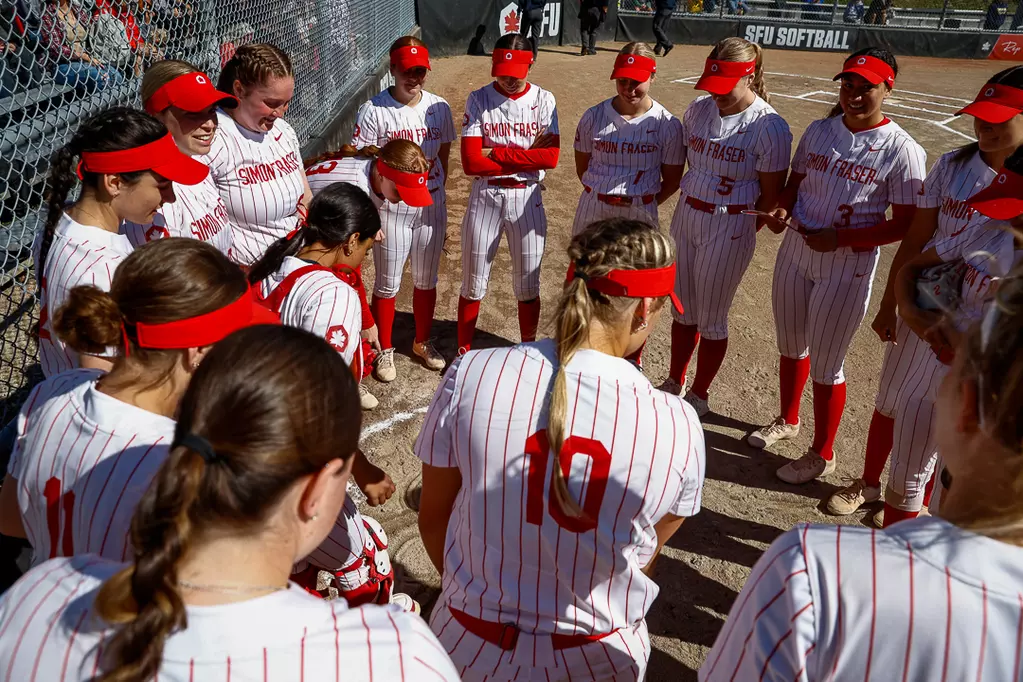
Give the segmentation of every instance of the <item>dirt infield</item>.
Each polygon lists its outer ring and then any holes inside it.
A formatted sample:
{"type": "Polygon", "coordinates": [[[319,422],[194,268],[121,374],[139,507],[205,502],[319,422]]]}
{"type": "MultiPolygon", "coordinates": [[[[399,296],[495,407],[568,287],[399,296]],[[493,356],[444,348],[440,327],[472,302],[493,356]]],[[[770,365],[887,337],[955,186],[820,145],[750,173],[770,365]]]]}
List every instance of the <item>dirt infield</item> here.
{"type": "MultiPolygon", "coordinates": [[[[821,511],[821,501],[842,484],[842,477],[858,475],[884,348],[865,323],[853,342],[846,365],[849,388],[848,404],[836,447],[838,470],[823,481],[796,488],[780,482],[773,472],[788,459],[800,456],[809,445],[809,428],[797,439],[762,453],[744,444],[748,432],[775,417],[778,407],[777,356],[770,298],[772,269],[780,238],[765,231],[759,236],[756,255],[740,288],[731,317],[729,353],[710,398],[714,413],[706,418],[707,475],[702,512],[685,523],[660,560],[654,575],[662,590],[648,618],[654,647],[649,680],[692,680],[755,560],[773,539],[799,521],[835,522],[821,511]]],[[[563,148],[560,166],[548,175],[544,199],[550,223],[542,287],[545,330],[567,265],[565,250],[581,186],[575,175],[571,151],[575,127],[586,108],[615,93],[608,79],[617,46],[607,43],[595,57],[579,57],[574,47],[543,49],[530,78],[557,96],[563,148]]],[[[929,167],[941,154],[972,139],[972,120],[955,120],[952,114],[971,98],[997,66],[988,62],[906,58],[900,59],[901,73],[885,111],[926,147],[929,167]]],[[[399,300],[395,335],[399,380],[388,386],[369,381],[382,406],[366,416],[365,446],[371,457],[390,472],[402,493],[416,487],[419,465],[411,450],[439,376],[412,362],[411,280],[407,273],[399,300]]],[[[823,116],[837,97],[831,78],[841,65],[841,55],[775,51],[767,53],[768,88],[775,94],[773,103],[798,138],[812,120],[823,116]]],[[[448,190],[450,221],[440,278],[436,332],[439,350],[450,358],[455,355],[455,314],[460,283],[460,225],[471,181],[460,170],[456,142],[448,190]]],[[[391,536],[392,558],[400,571],[400,586],[431,605],[439,582],[419,542],[414,515],[400,493],[381,509],[369,512],[383,522],[391,536]]],[[[516,302],[511,290],[509,253],[502,245],[480,316],[477,347],[518,341],[516,302]]],[[[678,117],[698,94],[692,88],[709,48],[680,46],[661,62],[652,95],[678,117]]],[[[490,82],[487,58],[458,57],[436,60],[426,88],[448,99],[459,124],[467,93],[490,82]]],[[[667,375],[670,316],[664,315],[644,354],[647,374],[656,385],[667,375]]],[[[895,248],[884,248],[868,322],[873,317],[895,248]]],[[[661,207],[661,227],[667,230],[676,201],[661,207]]],[[[866,522],[875,509],[843,520],[854,525],[866,522]]],[[[813,423],[809,390],[803,402],[803,418],[813,423]]]]}

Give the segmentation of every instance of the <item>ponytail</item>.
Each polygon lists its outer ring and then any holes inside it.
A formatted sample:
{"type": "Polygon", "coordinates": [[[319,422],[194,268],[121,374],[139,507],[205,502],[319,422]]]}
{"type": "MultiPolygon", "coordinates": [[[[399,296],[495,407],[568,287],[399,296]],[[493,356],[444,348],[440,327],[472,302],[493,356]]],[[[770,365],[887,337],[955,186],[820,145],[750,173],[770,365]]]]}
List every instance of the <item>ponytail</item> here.
{"type": "Polygon", "coordinates": [[[82,354],[102,355],[108,347],[122,345],[122,314],[116,302],[109,293],[91,285],[74,287],[68,292],[66,301],[56,313],[53,320],[53,327],[59,338],[76,351],[82,354]]]}
{"type": "Polygon", "coordinates": [[[751,44],[755,53],[755,70],[751,88],[762,100],[769,104],[771,100],[771,97],[765,82],[763,51],[761,47],[758,43],[753,42],[751,44]]]}
{"type": "Polygon", "coordinates": [[[41,239],[39,261],[36,265],[37,279],[41,279],[44,268],[53,239],[56,227],[62,217],[69,194],[75,185],[76,179],[74,168],[78,153],[70,143],[52,153],[49,170],[47,200],[47,214],[41,239]]]}
{"type": "Polygon", "coordinates": [[[766,102],[770,104],[770,95],[767,89],[765,80],[763,51],[760,45],[754,42],[748,41],[743,38],[733,36],[721,40],[711,49],[708,59],[730,62],[755,62],[755,69],[750,89],[766,102]]]}

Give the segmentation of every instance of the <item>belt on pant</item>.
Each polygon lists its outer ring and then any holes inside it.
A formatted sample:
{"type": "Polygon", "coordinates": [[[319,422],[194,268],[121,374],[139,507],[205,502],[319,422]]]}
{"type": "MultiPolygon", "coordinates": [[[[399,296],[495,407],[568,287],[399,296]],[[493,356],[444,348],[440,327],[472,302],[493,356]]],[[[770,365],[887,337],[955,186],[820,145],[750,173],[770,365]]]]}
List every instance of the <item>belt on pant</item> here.
{"type": "Polygon", "coordinates": [[[511,178],[495,178],[487,180],[487,185],[491,187],[519,189],[528,187],[528,183],[511,178]]]}
{"type": "Polygon", "coordinates": [[[601,194],[597,194],[597,200],[608,205],[615,206],[630,206],[641,201],[643,205],[648,205],[652,203],[656,200],[656,195],[652,194],[634,197],[630,196],[625,196],[601,194]]]}
{"type": "MultiPolygon", "coordinates": [[[[469,632],[489,643],[493,644],[505,651],[515,650],[520,630],[514,624],[505,624],[487,621],[474,617],[456,609],[449,607],[449,611],[454,619],[469,632]]],[[[550,635],[553,649],[558,650],[573,648],[597,641],[607,637],[618,631],[617,629],[611,632],[593,635],[567,635],[554,633],[550,635]]]]}
{"type": "MultiPolygon", "coordinates": [[[[696,210],[710,214],[714,213],[718,207],[718,205],[702,201],[688,195],[685,199],[685,203],[696,210]]],[[[725,205],[726,211],[728,215],[736,215],[745,210],[749,210],[748,205],[725,205]]]]}

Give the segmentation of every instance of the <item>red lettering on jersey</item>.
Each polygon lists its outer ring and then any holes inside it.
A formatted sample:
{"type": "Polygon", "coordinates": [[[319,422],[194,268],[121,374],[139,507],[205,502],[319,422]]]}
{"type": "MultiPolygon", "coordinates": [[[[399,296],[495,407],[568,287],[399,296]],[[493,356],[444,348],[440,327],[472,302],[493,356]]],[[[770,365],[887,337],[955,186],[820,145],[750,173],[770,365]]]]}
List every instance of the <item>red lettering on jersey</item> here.
{"type": "Polygon", "coordinates": [[[659,148],[658,145],[651,143],[642,143],[622,142],[622,151],[626,154],[640,154],[656,152],[659,148]]]}
{"type": "Polygon", "coordinates": [[[262,183],[277,179],[278,175],[284,176],[296,171],[301,167],[295,152],[290,152],[285,156],[272,162],[239,167],[238,172],[244,186],[262,183]]]}
{"type": "Polygon", "coordinates": [[[609,154],[618,154],[618,143],[610,140],[598,140],[594,142],[594,151],[609,154]]]}
{"type": "Polygon", "coordinates": [[[427,141],[432,141],[441,139],[441,129],[438,127],[420,127],[422,128],[406,129],[388,131],[387,135],[389,140],[401,139],[421,144],[427,141]]]}
{"type": "Polygon", "coordinates": [[[746,151],[742,148],[724,145],[715,141],[710,141],[708,144],[707,155],[714,160],[724,161],[732,163],[741,163],[745,161],[746,151]]]}
{"type": "Polygon", "coordinates": [[[530,122],[483,122],[482,126],[484,135],[491,137],[510,137],[515,136],[530,137],[534,137],[539,134],[541,127],[540,123],[536,121],[530,122]]]}
{"type": "Polygon", "coordinates": [[[703,153],[706,147],[706,139],[699,137],[694,134],[690,136],[688,146],[690,150],[701,155],[703,153]]]}
{"type": "Polygon", "coordinates": [[[213,211],[192,222],[190,226],[191,233],[198,239],[204,241],[210,241],[215,237],[228,222],[228,217],[226,209],[221,201],[213,211]]]}
{"type": "Polygon", "coordinates": [[[964,283],[974,289],[977,293],[979,297],[985,288],[989,285],[992,279],[989,275],[982,273],[971,264],[967,263],[967,271],[964,276],[964,283]]]}
{"type": "Polygon", "coordinates": [[[321,174],[328,174],[334,171],[338,164],[338,161],[329,161],[327,162],[310,167],[306,172],[306,177],[321,174]]]}
{"type": "MultiPolygon", "coordinates": [[[[560,467],[566,481],[570,473],[573,455],[585,455],[592,460],[585,496],[582,502],[582,516],[572,516],[565,512],[554,494],[548,493],[548,511],[553,520],[563,529],[576,533],[586,532],[596,528],[601,505],[606,490],[611,461],[611,456],[604,445],[596,440],[570,435],[564,442],[555,464],[560,467]]],[[[546,430],[540,430],[527,439],[525,451],[529,456],[529,465],[526,476],[526,522],[535,525],[542,525],[543,489],[550,449],[546,430]]]]}
{"type": "Polygon", "coordinates": [[[64,519],[64,531],[60,547],[61,555],[67,557],[74,556],[72,528],[73,510],[76,495],[72,489],[62,495],[62,485],[59,479],[52,477],[44,485],[44,497],[46,501],[47,528],[50,542],[50,558],[58,557],[58,537],[60,533],[61,517],[62,512],[64,519]]]}
{"type": "Polygon", "coordinates": [[[968,205],[966,201],[956,200],[950,197],[944,197],[940,212],[945,215],[954,220],[963,220],[967,221],[971,220],[976,211],[968,205]]]}
{"type": "Polygon", "coordinates": [[[861,184],[873,184],[877,176],[877,171],[869,166],[855,163],[841,159],[836,159],[831,171],[832,176],[861,184]]]}
{"type": "Polygon", "coordinates": [[[808,171],[813,170],[824,173],[827,173],[830,163],[830,158],[824,155],[807,152],[806,167],[808,171]]]}

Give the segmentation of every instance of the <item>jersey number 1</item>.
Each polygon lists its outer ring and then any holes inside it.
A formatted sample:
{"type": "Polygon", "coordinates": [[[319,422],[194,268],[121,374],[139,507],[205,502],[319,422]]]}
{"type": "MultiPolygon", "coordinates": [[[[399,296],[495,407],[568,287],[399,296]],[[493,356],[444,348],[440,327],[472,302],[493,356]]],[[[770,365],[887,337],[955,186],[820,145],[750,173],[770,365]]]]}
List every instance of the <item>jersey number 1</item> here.
{"type": "MultiPolygon", "coordinates": [[[[580,533],[592,530],[597,527],[597,520],[605,492],[612,457],[601,442],[591,439],[571,435],[564,442],[556,465],[560,466],[565,480],[569,476],[574,454],[586,455],[593,462],[589,469],[589,479],[582,505],[583,516],[576,517],[565,512],[553,496],[548,496],[547,506],[549,514],[560,527],[571,532],[580,533]]],[[[540,430],[526,440],[526,452],[529,456],[529,464],[526,477],[526,522],[532,525],[542,525],[544,500],[543,495],[550,452],[550,448],[546,430],[540,430]]]]}
{"type": "Polygon", "coordinates": [[[64,521],[64,530],[61,549],[61,556],[70,557],[74,555],[73,546],[72,529],[73,509],[76,495],[72,489],[62,495],[61,486],[61,481],[55,477],[51,477],[46,483],[44,489],[44,497],[46,501],[46,517],[50,546],[50,559],[58,556],[58,542],[60,533],[61,513],[63,511],[64,521]]]}

